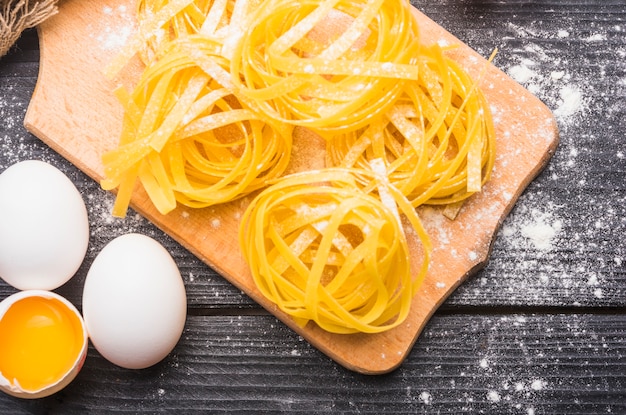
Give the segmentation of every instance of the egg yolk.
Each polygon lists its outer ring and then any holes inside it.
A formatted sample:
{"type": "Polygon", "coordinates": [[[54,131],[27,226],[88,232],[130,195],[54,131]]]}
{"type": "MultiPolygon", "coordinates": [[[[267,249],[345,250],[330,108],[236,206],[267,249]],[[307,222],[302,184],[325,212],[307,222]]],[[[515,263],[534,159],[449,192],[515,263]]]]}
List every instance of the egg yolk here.
{"type": "Polygon", "coordinates": [[[79,318],[59,300],[40,297],[29,297],[19,300],[10,306],[0,321],[0,373],[14,385],[18,384],[23,390],[36,391],[55,383],[64,377],[72,368],[81,352],[83,341],[83,331],[79,318]]]}

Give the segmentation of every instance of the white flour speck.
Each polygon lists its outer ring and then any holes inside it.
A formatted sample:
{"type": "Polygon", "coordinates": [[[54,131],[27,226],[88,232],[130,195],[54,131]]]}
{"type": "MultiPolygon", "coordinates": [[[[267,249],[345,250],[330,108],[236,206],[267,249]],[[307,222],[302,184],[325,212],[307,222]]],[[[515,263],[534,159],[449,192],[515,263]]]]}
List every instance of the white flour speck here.
{"type": "Polygon", "coordinates": [[[419,398],[422,402],[428,405],[432,403],[432,397],[430,393],[426,391],[424,391],[420,393],[419,398]]]}
{"type": "Polygon", "coordinates": [[[565,71],[552,71],[550,75],[551,79],[555,81],[562,80],[565,75],[565,71]]]}
{"type": "Polygon", "coordinates": [[[510,68],[508,71],[509,76],[519,83],[525,83],[529,81],[538,74],[527,66],[519,64],[521,65],[516,65],[510,68]]]}
{"type": "Polygon", "coordinates": [[[540,379],[536,379],[535,381],[534,379],[530,385],[530,386],[532,390],[537,391],[541,390],[546,386],[546,382],[544,380],[540,379]]]}
{"type": "Polygon", "coordinates": [[[597,42],[606,40],[606,35],[600,34],[593,34],[586,39],[586,41],[591,42],[597,42]]]}
{"type": "Polygon", "coordinates": [[[569,85],[562,87],[559,93],[561,98],[560,106],[554,110],[554,114],[558,117],[567,117],[572,115],[579,111],[582,105],[583,101],[583,97],[582,93],[578,87],[569,85]]]}
{"type": "Polygon", "coordinates": [[[496,391],[492,391],[494,390],[487,392],[487,398],[490,402],[494,402],[495,403],[500,402],[501,398],[500,394],[496,391]]]}
{"type": "Polygon", "coordinates": [[[550,223],[550,216],[542,213],[538,211],[534,211],[532,220],[524,224],[521,228],[521,235],[530,240],[536,249],[543,251],[549,251],[553,249],[553,240],[560,231],[562,227],[562,222],[559,220],[554,220],[550,223]]]}

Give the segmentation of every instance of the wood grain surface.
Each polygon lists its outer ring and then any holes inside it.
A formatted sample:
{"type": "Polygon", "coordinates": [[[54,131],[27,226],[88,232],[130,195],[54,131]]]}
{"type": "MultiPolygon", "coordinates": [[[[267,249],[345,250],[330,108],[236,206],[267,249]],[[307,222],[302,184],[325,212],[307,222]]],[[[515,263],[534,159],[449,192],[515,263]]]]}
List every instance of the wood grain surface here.
{"type": "MultiPolygon", "coordinates": [[[[498,45],[500,52],[494,64],[545,103],[555,113],[561,140],[548,165],[520,196],[494,240],[488,265],[461,284],[434,313],[400,367],[384,375],[368,376],[343,368],[259,306],[255,301],[143,217],[132,212],[124,222],[110,217],[113,196],[99,188],[96,182],[23,127],[23,120],[38,78],[40,51],[37,31],[28,29],[8,55],[0,59],[0,171],[21,160],[40,159],[56,166],[69,176],[84,197],[91,223],[90,245],[84,264],[69,282],[56,291],[80,308],[85,275],[96,254],[114,237],[129,232],[140,232],[159,240],[172,254],[181,269],[188,295],[189,312],[184,334],[174,351],[161,363],[143,371],[124,370],[106,361],[91,346],[84,368],[72,384],[58,394],[31,402],[0,394],[0,415],[60,414],[253,413],[331,414],[542,414],[593,415],[626,413],[626,194],[626,59],[626,3],[622,0],[559,1],[485,0],[412,0],[417,8],[485,57],[498,45]],[[531,232],[545,230],[542,237],[531,232]]],[[[16,291],[0,280],[0,299],[16,291]]],[[[103,41],[108,46],[116,43],[113,35],[103,41]]]]}
{"type": "MultiPolygon", "coordinates": [[[[491,181],[466,204],[455,221],[445,219],[438,208],[422,208],[420,213],[434,246],[429,272],[415,299],[409,317],[401,326],[384,333],[373,335],[339,335],[326,332],[312,323],[301,328],[258,291],[238,247],[239,220],[249,200],[245,199],[205,209],[179,208],[167,215],[158,214],[141,188],[137,187],[132,202],[134,208],[319,349],[344,366],[363,373],[383,373],[394,369],[404,360],[429,317],[450,293],[467,277],[487,262],[494,234],[520,194],[553,154],[558,141],[556,122],[550,110],[534,96],[490,64],[481,84],[494,114],[498,154],[491,181]]],[[[132,2],[126,0],[88,1],[68,0],[61,4],[60,13],[41,25],[41,65],[38,82],[25,118],[25,127],[98,182],[103,176],[101,155],[116,146],[121,127],[122,110],[112,93],[113,83],[104,77],[102,70],[116,55],[120,49],[106,47],[113,35],[133,32],[132,2]]],[[[415,10],[424,44],[438,43],[458,45],[451,55],[476,77],[487,63],[483,58],[421,13],[415,10]]],[[[120,82],[132,84],[142,69],[138,62],[131,62],[120,82]]],[[[315,141],[315,136],[301,128],[294,137],[296,148],[315,141]]],[[[293,154],[295,166],[311,166],[313,154],[293,154]]],[[[419,245],[412,243],[411,258],[417,264],[421,256],[419,245]]]]}

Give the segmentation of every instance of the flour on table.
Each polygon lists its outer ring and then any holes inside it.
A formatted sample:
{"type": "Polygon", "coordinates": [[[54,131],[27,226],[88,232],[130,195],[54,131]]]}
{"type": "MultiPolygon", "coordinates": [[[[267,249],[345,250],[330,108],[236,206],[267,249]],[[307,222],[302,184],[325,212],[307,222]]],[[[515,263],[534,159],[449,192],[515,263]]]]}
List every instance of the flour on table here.
{"type": "Polygon", "coordinates": [[[598,42],[607,40],[606,35],[597,33],[592,35],[587,38],[586,39],[587,42],[598,42]]]}
{"type": "MultiPolygon", "coordinates": [[[[570,34],[569,30],[561,29],[555,32],[542,31],[538,29],[531,29],[510,23],[508,26],[512,34],[511,38],[504,39],[519,40],[524,38],[524,43],[517,49],[502,48],[501,55],[507,57],[497,62],[501,68],[514,80],[523,86],[548,106],[561,124],[575,122],[577,115],[584,111],[586,103],[583,88],[572,78],[572,74],[568,70],[570,66],[566,57],[558,58],[550,48],[535,40],[555,38],[559,39],[568,38],[570,34]]],[[[592,44],[606,40],[606,35],[597,33],[585,39],[586,43],[592,44]]]]}
{"type": "Polygon", "coordinates": [[[553,249],[552,243],[555,237],[561,229],[563,223],[559,220],[553,220],[551,223],[548,215],[537,211],[534,215],[534,221],[524,224],[521,229],[521,234],[530,240],[535,248],[545,252],[553,249]]]}
{"type": "Polygon", "coordinates": [[[500,402],[501,398],[501,396],[497,391],[493,390],[492,390],[487,393],[487,398],[490,402],[494,402],[495,403],[500,402]]]}
{"type": "Polygon", "coordinates": [[[426,391],[424,391],[420,393],[419,398],[421,402],[428,405],[432,403],[432,397],[430,393],[426,391]]]}
{"type": "Polygon", "coordinates": [[[542,379],[536,379],[531,382],[530,387],[533,391],[539,391],[543,389],[548,384],[542,379]]]}
{"type": "Polygon", "coordinates": [[[560,38],[565,38],[569,37],[569,32],[567,30],[561,29],[557,31],[557,37],[560,38]]]}
{"type": "Polygon", "coordinates": [[[529,81],[538,74],[527,66],[520,64],[521,65],[516,65],[508,69],[508,73],[513,79],[519,83],[525,83],[529,81]]]}
{"type": "Polygon", "coordinates": [[[508,243],[515,244],[519,247],[530,244],[530,247],[543,252],[550,252],[554,247],[554,243],[563,226],[562,220],[558,218],[549,210],[541,211],[537,208],[533,208],[528,212],[524,212],[525,220],[521,223],[516,222],[514,225],[506,223],[503,227],[501,233],[508,243]],[[523,239],[518,239],[520,235],[523,239]]]}
{"type": "Polygon", "coordinates": [[[567,117],[572,115],[579,111],[583,103],[583,96],[581,91],[578,87],[571,85],[566,85],[560,89],[559,94],[561,99],[560,104],[554,111],[554,114],[558,117],[567,117]]]}

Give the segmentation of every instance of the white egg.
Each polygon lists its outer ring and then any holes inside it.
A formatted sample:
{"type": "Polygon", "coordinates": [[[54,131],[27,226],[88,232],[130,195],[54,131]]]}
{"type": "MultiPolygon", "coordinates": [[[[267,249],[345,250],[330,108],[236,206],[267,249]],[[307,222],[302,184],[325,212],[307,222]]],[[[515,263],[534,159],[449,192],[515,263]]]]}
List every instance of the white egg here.
{"type": "Polygon", "coordinates": [[[9,284],[21,290],[33,289],[52,290],[64,284],[75,274],[84,259],[89,241],[89,225],[87,211],[81,195],[67,176],[50,164],[35,159],[14,164],[0,174],[0,277],[9,284]]]}
{"type": "Polygon", "coordinates": [[[187,307],[185,287],[177,265],[165,248],[155,240],[144,235],[134,233],[121,236],[108,243],[97,256],[89,269],[84,286],[82,305],[84,319],[91,341],[100,354],[112,363],[125,368],[138,369],[149,367],[164,359],[174,348],[183,332],[187,307]]]}

